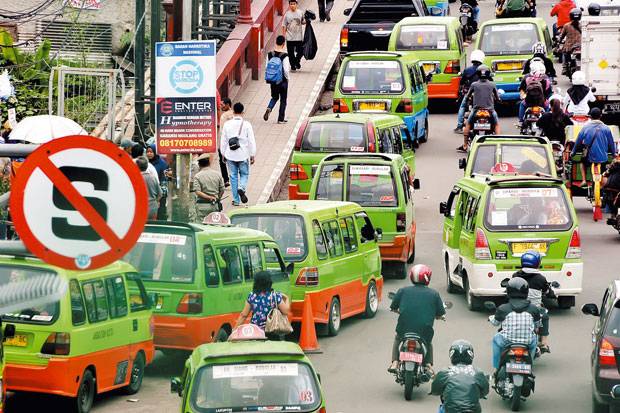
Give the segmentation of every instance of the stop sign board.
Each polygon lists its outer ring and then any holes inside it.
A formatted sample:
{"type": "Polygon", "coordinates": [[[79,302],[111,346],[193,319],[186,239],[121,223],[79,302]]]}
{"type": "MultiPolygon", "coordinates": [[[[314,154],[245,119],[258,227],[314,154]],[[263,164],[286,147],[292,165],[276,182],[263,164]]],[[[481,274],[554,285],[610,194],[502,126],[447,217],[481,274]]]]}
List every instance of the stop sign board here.
{"type": "Polygon", "coordinates": [[[144,227],[148,211],[147,191],[141,173],[127,153],[110,142],[82,135],[59,138],[43,145],[27,157],[11,185],[10,210],[16,231],[27,248],[37,256],[48,263],[67,269],[94,269],[110,264],[125,255],[136,243],[144,227]]]}

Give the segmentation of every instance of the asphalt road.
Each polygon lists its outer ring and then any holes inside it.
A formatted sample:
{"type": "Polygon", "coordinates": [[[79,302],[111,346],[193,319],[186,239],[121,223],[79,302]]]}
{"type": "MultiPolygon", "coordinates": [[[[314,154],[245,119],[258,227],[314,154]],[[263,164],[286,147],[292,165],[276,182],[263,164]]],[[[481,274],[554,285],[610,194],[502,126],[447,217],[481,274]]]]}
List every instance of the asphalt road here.
{"type": "MultiPolygon", "coordinates": [[[[580,413],[589,412],[591,408],[590,372],[589,361],[591,350],[590,332],[595,320],[580,313],[581,304],[591,302],[600,303],[604,290],[609,282],[617,276],[616,270],[620,263],[620,236],[603,223],[593,223],[588,203],[579,198],[575,201],[579,216],[585,265],[584,292],[577,299],[577,307],[569,311],[557,310],[551,312],[551,352],[535,363],[536,391],[523,406],[523,411],[580,413]]],[[[373,320],[353,319],[344,321],[339,337],[319,339],[322,353],[310,356],[321,375],[328,412],[435,412],[439,403],[437,397],[427,395],[430,387],[426,384],[415,390],[413,401],[405,402],[402,388],[387,371],[396,318],[388,309],[387,292],[408,285],[406,281],[386,280],[384,297],[377,315],[373,320]]],[[[438,203],[446,199],[454,183],[463,174],[457,167],[458,154],[453,150],[462,142],[462,136],[453,134],[456,118],[454,113],[439,113],[441,108],[434,107],[430,122],[430,139],[417,152],[417,175],[423,187],[415,194],[418,231],[416,263],[426,263],[436,270],[431,286],[439,290],[445,299],[453,301],[454,306],[448,313],[447,322],[436,322],[434,343],[436,367],[441,368],[449,362],[447,354],[450,343],[457,338],[469,339],[475,346],[475,364],[487,372],[491,371],[491,338],[495,330],[486,320],[488,314],[471,312],[466,309],[464,297],[460,295],[448,295],[441,256],[442,217],[438,213],[438,203]]],[[[169,377],[181,374],[184,359],[167,358],[158,352],[155,362],[148,367],[142,390],[132,398],[112,392],[99,398],[92,412],[174,412],[180,410],[180,399],[169,392],[169,377]]],[[[8,412],[30,411],[45,404],[47,411],[61,411],[56,398],[17,394],[9,399],[8,412]]],[[[492,392],[483,404],[483,412],[509,411],[508,405],[492,392]]],[[[517,133],[513,125],[517,118],[504,115],[500,121],[505,133],[517,133]]],[[[482,19],[490,18],[492,3],[485,0],[482,4],[482,19]]],[[[539,16],[549,16],[550,2],[539,2],[539,16]]],[[[562,78],[559,86],[566,90],[566,80],[562,78]]],[[[452,4],[453,16],[459,9],[452,4]]]]}

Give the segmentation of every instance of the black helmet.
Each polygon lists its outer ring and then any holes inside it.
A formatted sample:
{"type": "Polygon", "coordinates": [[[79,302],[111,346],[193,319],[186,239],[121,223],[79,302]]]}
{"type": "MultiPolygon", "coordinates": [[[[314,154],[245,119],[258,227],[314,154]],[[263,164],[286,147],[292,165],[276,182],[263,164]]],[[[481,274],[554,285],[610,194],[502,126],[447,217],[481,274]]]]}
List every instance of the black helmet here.
{"type": "Polygon", "coordinates": [[[482,64],[477,67],[477,72],[480,78],[490,79],[491,77],[491,71],[489,67],[483,64],[482,64]]]}
{"type": "Polygon", "coordinates": [[[452,365],[461,364],[471,365],[473,361],[474,356],[474,352],[473,345],[467,340],[460,339],[453,342],[449,350],[449,355],[452,365]]]}
{"type": "Polygon", "coordinates": [[[582,14],[582,13],[581,9],[576,7],[576,8],[571,9],[569,16],[571,21],[577,21],[581,20],[582,14]]]}
{"type": "Polygon", "coordinates": [[[597,3],[590,3],[590,4],[588,7],[588,14],[591,16],[599,16],[601,11],[601,8],[599,4],[597,3]]]}
{"type": "Polygon", "coordinates": [[[506,287],[508,298],[527,298],[528,296],[529,287],[527,281],[520,277],[516,277],[510,279],[506,287]]]}

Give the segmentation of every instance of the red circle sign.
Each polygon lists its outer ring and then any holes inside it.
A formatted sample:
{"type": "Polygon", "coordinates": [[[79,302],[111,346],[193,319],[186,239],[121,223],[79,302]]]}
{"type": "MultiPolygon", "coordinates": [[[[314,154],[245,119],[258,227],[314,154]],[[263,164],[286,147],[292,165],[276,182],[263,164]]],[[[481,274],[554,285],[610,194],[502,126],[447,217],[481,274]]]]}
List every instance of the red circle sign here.
{"type": "Polygon", "coordinates": [[[46,262],[63,268],[80,270],[100,268],[121,258],[134,246],[143,230],[147,218],[148,206],[146,186],[141,173],[127,153],[110,142],[87,136],[69,136],[50,141],[30,154],[19,170],[11,186],[10,211],[16,230],[26,247],[37,256],[46,262]]]}

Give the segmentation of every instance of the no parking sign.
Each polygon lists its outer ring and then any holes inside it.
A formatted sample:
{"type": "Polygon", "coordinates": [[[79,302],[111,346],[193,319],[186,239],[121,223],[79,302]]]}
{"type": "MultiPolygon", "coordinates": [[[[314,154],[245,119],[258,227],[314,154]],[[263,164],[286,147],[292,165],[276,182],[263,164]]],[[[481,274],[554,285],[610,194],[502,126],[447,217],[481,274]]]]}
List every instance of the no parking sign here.
{"type": "Polygon", "coordinates": [[[10,203],[11,216],[18,234],[29,250],[48,263],[68,269],[93,269],[107,265],[119,259],[129,251],[138,240],[147,218],[148,204],[146,188],[142,175],[127,153],[110,142],[87,136],[71,136],[54,140],[45,144],[28,156],[12,183],[10,203]]]}

